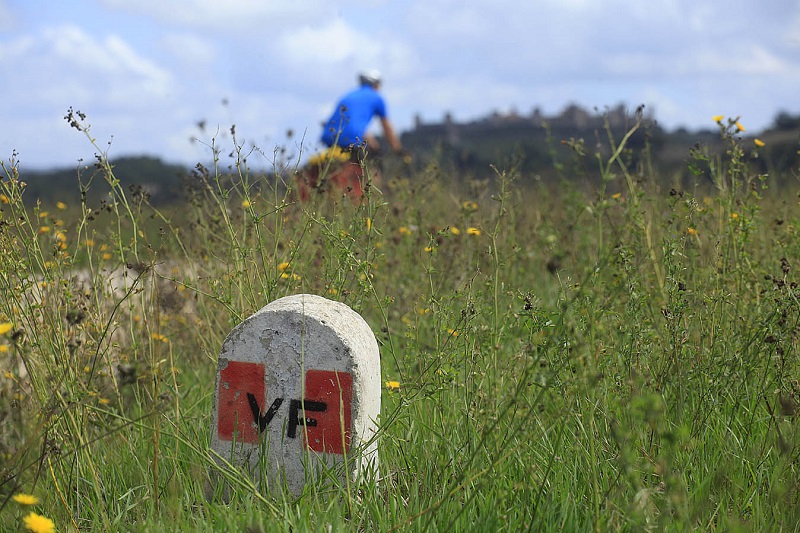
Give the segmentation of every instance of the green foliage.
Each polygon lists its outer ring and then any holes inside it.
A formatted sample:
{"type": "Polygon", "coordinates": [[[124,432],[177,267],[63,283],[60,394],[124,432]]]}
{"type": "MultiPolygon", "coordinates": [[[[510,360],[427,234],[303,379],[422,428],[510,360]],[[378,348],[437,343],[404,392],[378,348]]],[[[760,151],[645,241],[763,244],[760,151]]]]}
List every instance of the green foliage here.
{"type": "MultiPolygon", "coordinates": [[[[800,387],[797,195],[766,195],[767,177],[757,171],[732,120],[719,126],[724,157],[698,146],[691,165],[713,188],[661,188],[645,144],[633,149],[628,143],[643,131],[638,121],[619,136],[610,126],[602,131],[602,151],[571,138],[554,161],[554,174],[589,171],[596,177],[586,187],[522,181],[516,167],[496,171],[492,181],[465,181],[432,164],[411,177],[367,169],[365,199],[357,204],[334,192],[301,205],[293,199],[293,182],[251,173],[236,146],[230,173],[220,170],[219,149],[212,144],[214,164],[195,168],[185,202],[163,207],[133,195],[101,152],[92,188],[108,200],[100,210],[86,197],[77,203],[25,205],[26,187],[12,158],[0,183],[0,294],[0,372],[0,522],[17,528],[24,510],[10,496],[34,493],[59,529],[163,531],[276,530],[777,530],[794,528],[799,521],[800,387]],[[380,442],[381,481],[352,490],[325,479],[294,501],[260,492],[244,474],[217,468],[207,446],[217,356],[224,337],[232,327],[273,299],[304,291],[348,303],[368,321],[380,342],[384,382],[395,382],[384,392],[380,442]],[[205,491],[210,470],[224,475],[235,489],[226,501],[205,491]]],[[[84,116],[74,115],[75,125],[94,145],[84,116]]]]}
{"type": "MultiPolygon", "coordinates": [[[[140,156],[138,157],[121,157],[109,162],[119,180],[125,184],[127,194],[132,197],[145,195],[154,198],[155,203],[163,205],[177,201],[182,195],[182,179],[188,171],[180,165],[168,164],[154,157],[140,156]]],[[[53,204],[57,201],[75,203],[81,201],[81,196],[85,195],[90,202],[97,203],[104,198],[100,187],[92,187],[94,179],[102,180],[102,166],[95,163],[90,165],[80,164],[74,169],[28,172],[24,174],[27,185],[26,199],[37,199],[47,204],[53,204]]]]}

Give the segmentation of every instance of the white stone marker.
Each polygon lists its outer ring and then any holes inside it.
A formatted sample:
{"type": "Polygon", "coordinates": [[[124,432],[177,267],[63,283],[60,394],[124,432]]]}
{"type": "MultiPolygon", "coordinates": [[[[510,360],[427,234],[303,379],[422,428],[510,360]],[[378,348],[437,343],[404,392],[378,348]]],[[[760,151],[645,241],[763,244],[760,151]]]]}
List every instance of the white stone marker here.
{"type": "Polygon", "coordinates": [[[378,463],[376,432],[380,406],[380,368],[378,344],[369,326],[360,315],[344,304],[313,295],[301,294],[279,299],[267,305],[233,329],[223,343],[218,363],[211,431],[211,446],[222,458],[239,467],[247,466],[257,482],[266,480],[268,492],[279,493],[285,485],[293,496],[300,495],[307,481],[315,480],[322,468],[336,468],[341,476],[376,475],[378,463]]]}

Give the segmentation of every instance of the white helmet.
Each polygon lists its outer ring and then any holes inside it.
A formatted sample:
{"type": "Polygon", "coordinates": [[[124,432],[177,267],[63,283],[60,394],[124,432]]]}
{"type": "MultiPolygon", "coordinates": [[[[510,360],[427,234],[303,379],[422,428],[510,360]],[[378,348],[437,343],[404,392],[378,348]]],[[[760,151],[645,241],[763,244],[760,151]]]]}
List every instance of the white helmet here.
{"type": "Polygon", "coordinates": [[[359,75],[359,80],[362,85],[365,84],[375,85],[381,83],[382,79],[381,73],[376,69],[367,69],[369,70],[362,71],[359,75]]]}

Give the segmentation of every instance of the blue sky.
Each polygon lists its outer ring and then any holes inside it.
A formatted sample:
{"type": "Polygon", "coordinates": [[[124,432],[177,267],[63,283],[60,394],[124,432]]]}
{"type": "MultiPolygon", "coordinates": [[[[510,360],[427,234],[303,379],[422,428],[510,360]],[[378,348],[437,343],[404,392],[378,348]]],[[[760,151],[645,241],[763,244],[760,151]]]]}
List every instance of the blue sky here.
{"type": "Polygon", "coordinates": [[[230,125],[236,124],[238,142],[261,149],[250,156],[251,163],[268,165],[276,146],[288,143],[291,152],[315,150],[322,120],[326,119],[339,96],[353,86],[358,69],[378,68],[385,74],[384,90],[392,119],[400,130],[411,128],[416,114],[433,123],[449,112],[461,122],[496,111],[528,113],[537,106],[546,114],[556,114],[572,102],[589,109],[645,104],[663,127],[712,127],[711,115],[739,116],[750,133],[767,127],[780,110],[800,115],[800,4],[797,0],[746,1],[688,0],[593,0],[458,2],[451,0],[368,1],[168,0],[0,0],[0,68],[5,81],[0,106],[0,158],[7,161],[15,149],[23,169],[75,165],[79,159],[91,161],[95,149],[62,119],[69,106],[86,113],[98,144],[113,157],[143,153],[186,165],[209,160],[211,140],[228,150],[230,125]],[[287,142],[285,132],[290,129],[297,134],[287,142]]]}

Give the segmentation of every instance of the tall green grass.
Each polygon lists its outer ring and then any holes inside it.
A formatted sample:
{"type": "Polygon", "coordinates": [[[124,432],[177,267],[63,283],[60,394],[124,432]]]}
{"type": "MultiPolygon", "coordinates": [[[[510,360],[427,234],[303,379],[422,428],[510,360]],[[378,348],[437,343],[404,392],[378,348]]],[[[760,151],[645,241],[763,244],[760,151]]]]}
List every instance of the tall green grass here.
{"type": "Polygon", "coordinates": [[[97,162],[79,174],[80,183],[109,191],[103,205],[25,205],[24,173],[13,158],[3,165],[0,229],[0,324],[11,325],[0,339],[0,508],[2,530],[15,531],[30,510],[53,519],[59,530],[103,531],[338,530],[794,530],[800,522],[798,405],[799,261],[797,191],[771,191],[747,163],[753,152],[736,134],[736,122],[719,123],[727,154],[692,153],[692,167],[710,187],[667,190],[644,154],[631,154],[623,139],[608,138],[596,155],[573,139],[577,165],[556,164],[556,168],[594,168],[601,179],[569,174],[559,188],[525,181],[512,169],[499,169],[484,183],[442,174],[434,164],[412,176],[367,173],[368,193],[358,206],[332,193],[303,206],[293,200],[291,179],[250,172],[240,146],[226,160],[212,143],[213,164],[194,169],[185,205],[157,210],[142,191],[128,191],[93,138],[84,115],[73,113],[72,123],[98,150],[97,162]],[[224,336],[239,322],[275,298],[304,291],[344,302],[365,317],[380,341],[384,382],[394,382],[384,393],[379,454],[383,479],[352,492],[326,479],[296,500],[260,492],[248,477],[217,466],[207,447],[216,360],[224,336]],[[222,474],[235,489],[228,499],[205,496],[210,471],[222,474]],[[10,499],[17,493],[36,495],[41,502],[31,509],[10,499]]]}

